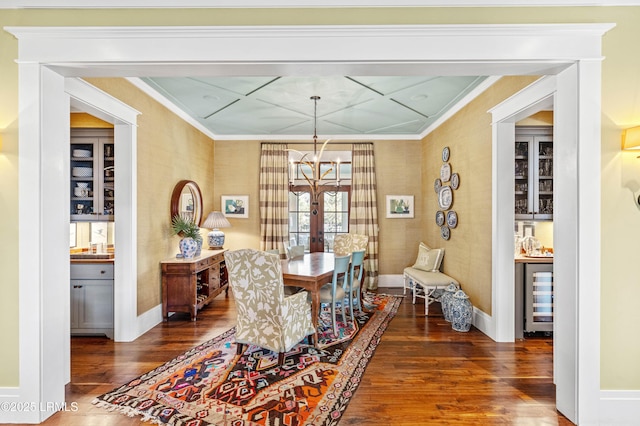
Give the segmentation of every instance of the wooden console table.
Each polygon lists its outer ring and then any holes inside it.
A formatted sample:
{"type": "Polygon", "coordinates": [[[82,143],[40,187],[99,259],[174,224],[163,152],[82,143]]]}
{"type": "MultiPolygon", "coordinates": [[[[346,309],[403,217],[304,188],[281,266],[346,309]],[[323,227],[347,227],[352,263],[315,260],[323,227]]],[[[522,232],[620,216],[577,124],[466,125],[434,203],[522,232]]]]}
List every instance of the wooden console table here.
{"type": "Polygon", "coordinates": [[[162,279],[163,317],[166,321],[170,312],[190,312],[191,320],[195,321],[198,312],[218,295],[224,291],[228,294],[228,282],[224,258],[224,250],[202,250],[202,255],[189,259],[172,258],[161,261],[162,279]]]}

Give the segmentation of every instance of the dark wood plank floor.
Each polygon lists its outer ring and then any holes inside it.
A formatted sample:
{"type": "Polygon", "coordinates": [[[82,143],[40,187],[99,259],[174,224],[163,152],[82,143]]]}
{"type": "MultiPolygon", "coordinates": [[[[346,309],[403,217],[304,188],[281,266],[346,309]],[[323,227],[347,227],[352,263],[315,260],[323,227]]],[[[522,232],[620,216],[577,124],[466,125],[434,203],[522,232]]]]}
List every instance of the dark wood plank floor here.
{"type": "MultiPolygon", "coordinates": [[[[355,395],[341,420],[341,425],[571,425],[569,421],[555,410],[555,388],[552,382],[552,338],[537,337],[511,343],[496,343],[474,328],[468,333],[455,332],[440,314],[438,303],[431,306],[429,319],[422,316],[425,308],[421,299],[413,306],[410,299],[406,297],[385,333],[355,395]]],[[[79,410],[55,413],[44,425],[78,426],[139,425],[141,420],[92,406],[92,399],[158,366],[192,347],[229,329],[235,324],[235,308],[230,292],[227,297],[221,295],[200,313],[196,322],[191,322],[187,315],[176,314],[168,322],[158,325],[134,342],[118,344],[101,337],[74,337],[71,343],[71,382],[66,388],[67,404],[76,403],[79,410]]],[[[402,294],[402,289],[379,289],[381,293],[402,294]]]]}

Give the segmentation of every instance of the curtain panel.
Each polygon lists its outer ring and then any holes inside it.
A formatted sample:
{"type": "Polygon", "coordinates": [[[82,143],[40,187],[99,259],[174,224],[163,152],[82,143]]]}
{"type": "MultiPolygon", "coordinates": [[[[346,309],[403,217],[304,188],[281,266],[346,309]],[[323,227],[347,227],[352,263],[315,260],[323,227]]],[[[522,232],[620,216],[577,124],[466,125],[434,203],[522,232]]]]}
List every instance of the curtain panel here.
{"type": "Polygon", "coordinates": [[[278,249],[280,253],[284,252],[285,243],[288,237],[288,144],[270,144],[262,143],[261,148],[259,191],[260,219],[260,250],[278,249]]]}
{"type": "Polygon", "coordinates": [[[378,283],[378,230],[377,203],[377,188],[375,172],[375,165],[373,145],[369,143],[352,144],[352,169],[351,200],[349,224],[350,232],[367,235],[369,237],[365,263],[366,276],[364,279],[366,284],[365,289],[376,290],[378,283]]]}

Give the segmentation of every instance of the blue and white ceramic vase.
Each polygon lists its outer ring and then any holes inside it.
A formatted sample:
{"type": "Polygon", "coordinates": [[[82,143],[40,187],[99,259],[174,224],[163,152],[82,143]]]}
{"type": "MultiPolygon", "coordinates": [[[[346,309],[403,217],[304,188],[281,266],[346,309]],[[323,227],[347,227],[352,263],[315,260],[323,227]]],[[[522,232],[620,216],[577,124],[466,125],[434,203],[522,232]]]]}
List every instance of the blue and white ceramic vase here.
{"type": "Polygon", "coordinates": [[[444,292],[440,298],[442,312],[445,320],[451,323],[450,308],[450,304],[453,297],[454,293],[460,289],[459,286],[453,283],[451,283],[445,288],[444,292]]]}
{"type": "Polygon", "coordinates": [[[468,297],[464,291],[458,290],[453,296],[452,300],[449,307],[451,319],[452,327],[455,331],[468,332],[471,326],[473,317],[473,307],[468,297]]]}
{"type": "Polygon", "coordinates": [[[197,250],[197,242],[192,238],[188,237],[180,240],[179,245],[181,254],[184,259],[189,259],[194,257],[197,250]]]}
{"type": "Polygon", "coordinates": [[[200,256],[202,251],[203,240],[201,239],[197,239],[199,240],[195,240],[197,245],[197,250],[196,248],[195,256],[200,256]]]}

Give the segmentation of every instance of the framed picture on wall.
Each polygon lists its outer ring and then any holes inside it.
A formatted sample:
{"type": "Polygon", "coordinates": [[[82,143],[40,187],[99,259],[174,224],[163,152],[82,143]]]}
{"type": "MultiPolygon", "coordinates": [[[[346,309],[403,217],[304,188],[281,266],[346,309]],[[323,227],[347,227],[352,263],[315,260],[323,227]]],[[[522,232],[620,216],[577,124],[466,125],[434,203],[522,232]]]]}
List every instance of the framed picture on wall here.
{"type": "Polygon", "coordinates": [[[414,218],[414,195],[386,195],[386,218],[414,218]]]}
{"type": "Polygon", "coordinates": [[[227,196],[221,196],[221,201],[222,211],[225,216],[229,218],[249,218],[249,195],[229,195],[227,196]]]}

